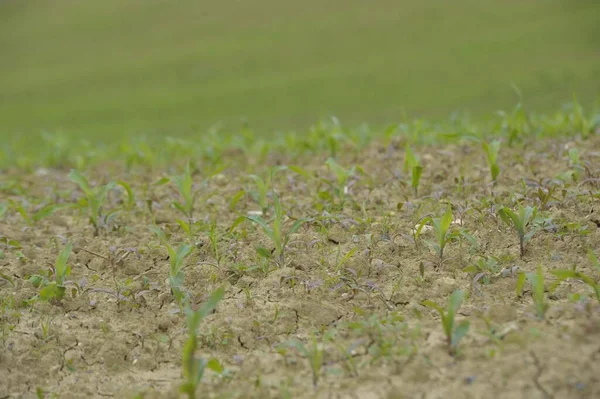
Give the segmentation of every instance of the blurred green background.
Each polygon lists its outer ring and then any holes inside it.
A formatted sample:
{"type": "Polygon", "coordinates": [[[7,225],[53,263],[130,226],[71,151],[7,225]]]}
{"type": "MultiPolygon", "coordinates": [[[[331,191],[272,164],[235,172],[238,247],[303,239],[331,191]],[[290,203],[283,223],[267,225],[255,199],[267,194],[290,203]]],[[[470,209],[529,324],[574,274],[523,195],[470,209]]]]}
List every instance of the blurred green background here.
{"type": "Polygon", "coordinates": [[[200,131],[219,122],[235,130],[244,121],[263,131],[302,128],[333,114],[349,125],[365,122],[376,124],[402,120],[403,116],[435,118],[447,117],[450,112],[467,110],[476,117],[491,116],[495,110],[511,108],[518,101],[511,84],[520,88],[526,107],[537,111],[554,110],[576,94],[583,105],[591,105],[600,92],[600,1],[594,0],[318,0],[292,1],[270,0],[237,0],[173,1],[159,0],[45,1],[7,0],[0,2],[0,134],[35,133],[46,130],[98,136],[139,132],[176,135],[200,131]]]}

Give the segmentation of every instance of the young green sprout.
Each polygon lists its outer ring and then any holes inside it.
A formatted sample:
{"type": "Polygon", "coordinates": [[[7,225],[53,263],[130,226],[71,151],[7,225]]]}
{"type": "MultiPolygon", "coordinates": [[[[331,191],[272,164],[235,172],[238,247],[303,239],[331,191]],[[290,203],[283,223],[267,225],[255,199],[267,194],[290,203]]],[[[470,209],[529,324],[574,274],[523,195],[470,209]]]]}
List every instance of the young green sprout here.
{"type": "Polygon", "coordinates": [[[420,160],[414,153],[410,145],[408,143],[405,148],[404,173],[410,172],[411,180],[411,186],[414,192],[415,198],[418,194],[418,190],[421,176],[422,175],[423,167],[421,164],[420,160]]]}
{"type": "Polygon", "coordinates": [[[501,125],[502,129],[508,134],[508,146],[513,147],[518,141],[522,140],[523,136],[530,131],[530,121],[523,105],[520,99],[521,99],[520,91],[517,89],[517,94],[519,98],[519,101],[510,113],[505,111],[499,111],[498,115],[503,119],[501,125]]]}
{"type": "Polygon", "coordinates": [[[195,354],[199,346],[197,335],[197,331],[201,321],[213,311],[224,295],[224,289],[221,287],[212,293],[205,303],[196,311],[192,310],[189,304],[186,304],[185,309],[188,338],[183,349],[182,356],[182,368],[184,381],[180,386],[180,392],[186,394],[188,399],[195,399],[197,389],[204,375],[206,368],[210,369],[219,374],[223,373],[223,367],[217,359],[196,358],[195,354]]]}
{"type": "Polygon", "coordinates": [[[269,187],[265,181],[260,176],[256,175],[248,175],[254,182],[257,188],[256,199],[261,209],[262,215],[266,215],[269,207],[268,202],[268,195],[269,187]]]}
{"type": "Polygon", "coordinates": [[[344,205],[347,194],[348,189],[347,185],[348,181],[355,171],[355,167],[345,169],[338,163],[333,158],[329,158],[326,162],[326,164],[329,169],[335,176],[337,185],[333,186],[335,194],[337,195],[340,200],[340,207],[344,205]]]}
{"type": "Polygon", "coordinates": [[[187,162],[183,174],[172,177],[172,181],[176,186],[183,201],[182,203],[175,201],[172,204],[175,208],[182,212],[187,218],[192,219],[194,207],[195,197],[193,191],[193,182],[191,172],[191,167],[190,162],[187,162]]]}
{"type": "Polygon", "coordinates": [[[584,171],[585,171],[585,167],[583,162],[581,159],[580,153],[578,149],[574,147],[568,149],[569,166],[573,169],[569,173],[574,182],[579,182],[584,171]]]}
{"type": "Polygon", "coordinates": [[[470,324],[467,320],[457,324],[455,319],[456,315],[462,304],[464,297],[464,292],[460,290],[455,290],[449,298],[446,311],[433,301],[427,300],[423,302],[424,306],[434,309],[439,313],[446,338],[446,340],[450,354],[454,356],[457,352],[458,345],[460,341],[468,332],[470,324]]]}
{"type": "Polygon", "coordinates": [[[541,266],[538,266],[536,273],[521,273],[518,278],[516,290],[518,296],[521,296],[526,279],[530,284],[532,289],[531,294],[535,307],[537,316],[540,320],[544,319],[545,314],[548,308],[545,298],[545,293],[544,278],[541,266]]]}
{"type": "MultiPolygon", "coordinates": [[[[67,207],[71,207],[73,204],[49,204],[44,206],[38,210],[32,213],[28,212],[25,208],[21,203],[15,201],[11,201],[12,206],[22,217],[28,225],[32,226],[43,219],[52,215],[59,210],[67,207]]],[[[3,211],[0,204],[0,218],[2,217],[3,211]]]]}
{"type": "Polygon", "coordinates": [[[115,184],[111,182],[105,185],[100,185],[92,188],[90,185],[88,179],[77,171],[73,169],[69,174],[70,180],[77,184],[84,193],[86,197],[86,204],[91,224],[94,226],[95,231],[95,235],[98,235],[100,224],[102,206],[105,202],[108,191],[114,188],[115,184]]]}
{"type": "Polygon", "coordinates": [[[181,244],[175,249],[168,241],[163,231],[159,228],[151,225],[150,230],[156,234],[161,242],[167,249],[169,255],[170,265],[170,270],[168,280],[168,282],[174,296],[179,304],[182,304],[184,299],[186,298],[186,293],[183,287],[184,279],[185,281],[185,275],[183,270],[185,266],[184,261],[190,254],[193,247],[187,244],[181,244]]]}
{"type": "MultiPolygon", "coordinates": [[[[274,246],[274,250],[272,256],[279,267],[285,266],[285,249],[289,241],[291,234],[294,233],[306,222],[310,219],[304,218],[296,220],[290,229],[285,233],[283,229],[284,219],[284,212],[278,195],[274,193],[273,198],[275,214],[272,222],[272,226],[260,216],[256,215],[248,216],[243,216],[237,219],[232,226],[231,230],[236,229],[234,228],[246,219],[261,227],[264,233],[272,242],[274,246]]],[[[262,249],[260,253],[264,255],[270,255],[270,251],[262,249]]]]}
{"type": "Polygon", "coordinates": [[[314,334],[312,334],[310,344],[308,345],[297,339],[293,339],[286,342],[279,346],[278,350],[280,354],[285,355],[286,351],[285,346],[296,350],[304,357],[309,360],[309,364],[311,368],[313,387],[317,387],[324,361],[325,351],[322,344],[317,340],[314,334]]]}
{"type": "Polygon", "coordinates": [[[495,140],[490,143],[483,141],[482,143],[482,147],[486,155],[486,158],[490,173],[493,183],[496,183],[500,170],[497,162],[498,156],[499,151],[501,143],[499,140],[495,140]]]}
{"type": "Polygon", "coordinates": [[[414,235],[416,240],[427,223],[431,223],[432,226],[436,234],[436,241],[433,246],[439,257],[440,265],[442,264],[444,251],[446,245],[454,236],[448,232],[453,221],[452,206],[448,205],[445,212],[441,217],[433,218],[428,216],[423,218],[415,230],[414,235]]]}
{"type": "MultiPolygon", "coordinates": [[[[558,278],[558,281],[553,284],[553,287],[555,287],[561,282],[568,279],[575,279],[583,281],[586,284],[592,289],[597,300],[600,301],[600,280],[597,280],[586,274],[582,272],[577,271],[575,266],[571,269],[564,269],[552,270],[550,273],[558,278]]],[[[591,262],[595,269],[600,273],[600,262],[594,252],[590,250],[588,253],[591,262]]]]}
{"type": "Polygon", "coordinates": [[[519,238],[520,252],[521,259],[524,255],[525,251],[525,244],[532,238],[536,231],[536,229],[530,229],[528,232],[528,227],[535,217],[537,213],[537,207],[533,207],[529,206],[525,207],[519,205],[517,212],[515,212],[508,207],[504,207],[498,211],[498,214],[504,222],[510,226],[514,227],[517,232],[519,238]]]}
{"type": "Polygon", "coordinates": [[[72,250],[72,244],[68,243],[60,252],[55,264],[53,272],[54,272],[54,281],[50,282],[40,291],[40,298],[47,300],[55,299],[59,301],[63,299],[66,289],[65,285],[66,279],[70,274],[71,270],[70,266],[67,263],[72,250]]]}
{"type": "Polygon", "coordinates": [[[266,179],[254,174],[249,175],[249,178],[253,180],[256,186],[257,190],[255,194],[256,200],[261,208],[261,211],[263,216],[267,214],[269,208],[268,197],[269,192],[271,189],[273,179],[277,173],[288,168],[285,166],[279,166],[271,169],[266,179]]]}

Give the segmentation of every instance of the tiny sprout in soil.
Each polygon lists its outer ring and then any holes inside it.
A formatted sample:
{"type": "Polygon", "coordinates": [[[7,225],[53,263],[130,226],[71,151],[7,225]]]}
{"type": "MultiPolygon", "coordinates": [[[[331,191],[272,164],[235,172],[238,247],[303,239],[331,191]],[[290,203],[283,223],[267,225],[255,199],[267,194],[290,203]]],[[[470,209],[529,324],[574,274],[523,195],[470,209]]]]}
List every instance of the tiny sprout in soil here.
{"type": "Polygon", "coordinates": [[[536,231],[536,228],[528,229],[528,227],[537,214],[537,207],[533,207],[529,206],[525,207],[519,205],[517,212],[514,211],[507,207],[504,207],[498,211],[498,214],[504,222],[510,226],[514,227],[517,232],[519,238],[520,256],[523,257],[525,253],[525,244],[532,238],[536,231]]]}
{"type": "Polygon", "coordinates": [[[114,188],[115,184],[111,182],[105,185],[100,185],[92,188],[89,182],[82,174],[75,170],[70,171],[69,178],[78,185],[85,195],[85,201],[80,205],[87,208],[90,221],[95,230],[95,235],[98,235],[100,226],[101,214],[101,210],[107,196],[108,191],[114,188]]]}
{"type": "Polygon", "coordinates": [[[188,337],[183,349],[182,356],[182,365],[184,381],[180,387],[180,392],[186,394],[188,399],[192,399],[196,398],[196,391],[203,378],[206,367],[207,368],[221,375],[224,370],[220,362],[216,358],[209,359],[196,357],[196,352],[199,347],[197,332],[201,321],[209,315],[213,311],[224,296],[224,288],[219,288],[211,294],[207,300],[199,309],[194,311],[189,304],[185,304],[185,309],[188,337]]]}
{"type": "Polygon", "coordinates": [[[470,324],[467,320],[457,324],[455,319],[456,315],[462,304],[464,296],[464,291],[458,290],[453,292],[449,299],[446,310],[445,310],[433,301],[427,300],[422,303],[424,305],[435,310],[439,313],[446,338],[446,340],[450,354],[455,356],[460,340],[467,334],[470,324]]]}

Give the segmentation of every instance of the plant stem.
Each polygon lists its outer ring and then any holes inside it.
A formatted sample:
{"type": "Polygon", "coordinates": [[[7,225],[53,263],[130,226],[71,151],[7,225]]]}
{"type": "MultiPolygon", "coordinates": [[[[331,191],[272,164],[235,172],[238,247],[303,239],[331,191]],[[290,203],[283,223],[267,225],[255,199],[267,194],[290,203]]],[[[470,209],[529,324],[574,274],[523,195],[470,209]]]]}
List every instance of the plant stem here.
{"type": "Polygon", "coordinates": [[[523,258],[524,256],[524,237],[523,235],[519,235],[520,249],[520,257],[523,258]]]}

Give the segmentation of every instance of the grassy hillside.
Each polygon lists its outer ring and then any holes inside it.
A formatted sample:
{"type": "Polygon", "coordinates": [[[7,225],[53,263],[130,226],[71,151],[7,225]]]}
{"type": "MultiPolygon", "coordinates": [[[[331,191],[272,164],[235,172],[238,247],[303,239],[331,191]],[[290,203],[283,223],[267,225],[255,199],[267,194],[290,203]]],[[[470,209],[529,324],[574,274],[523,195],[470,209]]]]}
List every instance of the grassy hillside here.
{"type": "Polygon", "coordinates": [[[598,49],[600,3],[593,1],[551,0],[508,1],[476,0],[435,1],[381,0],[375,4],[363,0],[284,2],[271,0],[239,1],[165,1],[125,2],[111,0],[90,2],[7,1],[0,3],[0,134],[38,132],[44,129],[97,135],[139,131],[149,132],[188,133],[221,122],[235,128],[244,120],[259,128],[300,128],[332,113],[348,123],[398,121],[406,111],[411,116],[437,117],[465,108],[477,116],[514,105],[513,83],[522,90],[526,104],[537,110],[553,109],[575,92],[584,104],[590,104],[600,91],[600,56],[598,49]]]}

